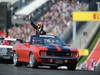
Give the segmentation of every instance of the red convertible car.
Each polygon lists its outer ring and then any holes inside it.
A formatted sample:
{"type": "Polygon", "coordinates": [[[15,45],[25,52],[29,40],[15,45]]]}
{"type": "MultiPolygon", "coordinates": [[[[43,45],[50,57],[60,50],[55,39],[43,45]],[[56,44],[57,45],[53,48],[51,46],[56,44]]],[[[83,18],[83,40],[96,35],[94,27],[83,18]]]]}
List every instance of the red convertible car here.
{"type": "Polygon", "coordinates": [[[68,70],[75,70],[76,68],[76,67],[78,60],[79,54],[79,50],[77,49],[68,48],[64,42],[65,41],[63,41],[59,38],[57,36],[47,35],[32,35],[29,42],[23,43],[18,43],[13,46],[13,64],[16,66],[21,66],[19,65],[23,62],[29,63],[27,64],[31,67],[35,67],[44,65],[49,66],[54,69],[55,69],[59,66],[67,66],[68,68],[68,70]]]}

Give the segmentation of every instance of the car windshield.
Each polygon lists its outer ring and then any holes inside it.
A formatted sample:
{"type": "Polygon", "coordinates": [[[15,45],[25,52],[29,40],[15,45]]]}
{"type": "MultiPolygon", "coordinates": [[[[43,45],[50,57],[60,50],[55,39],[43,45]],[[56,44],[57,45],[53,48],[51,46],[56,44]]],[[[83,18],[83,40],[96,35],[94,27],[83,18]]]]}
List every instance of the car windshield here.
{"type": "Polygon", "coordinates": [[[33,37],[31,41],[31,44],[39,44],[48,45],[55,44],[63,46],[65,45],[64,40],[63,42],[60,38],[56,37],[33,37]]]}

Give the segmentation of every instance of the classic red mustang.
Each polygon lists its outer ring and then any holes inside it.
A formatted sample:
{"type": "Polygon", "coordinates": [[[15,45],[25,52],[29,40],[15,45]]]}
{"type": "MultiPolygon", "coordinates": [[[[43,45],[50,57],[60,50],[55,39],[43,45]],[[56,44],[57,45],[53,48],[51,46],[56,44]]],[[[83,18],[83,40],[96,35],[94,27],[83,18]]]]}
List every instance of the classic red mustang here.
{"type": "Polygon", "coordinates": [[[47,35],[32,35],[29,42],[23,43],[18,43],[13,46],[13,63],[15,66],[19,66],[20,64],[20,63],[24,62],[28,63],[30,67],[36,67],[40,65],[48,65],[52,68],[57,68],[59,66],[67,66],[68,68],[68,70],[75,70],[78,60],[79,55],[79,51],[76,49],[68,48],[64,42],[59,38],[57,36],[47,35]]]}

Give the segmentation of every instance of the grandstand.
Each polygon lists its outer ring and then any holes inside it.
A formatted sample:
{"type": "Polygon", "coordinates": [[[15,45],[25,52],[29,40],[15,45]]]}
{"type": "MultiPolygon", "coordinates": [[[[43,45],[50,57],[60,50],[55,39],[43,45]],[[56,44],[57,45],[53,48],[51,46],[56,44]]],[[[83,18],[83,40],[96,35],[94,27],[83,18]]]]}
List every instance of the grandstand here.
{"type": "MultiPolygon", "coordinates": [[[[23,7],[19,9],[14,13],[12,21],[13,25],[13,27],[8,30],[10,36],[14,38],[18,38],[26,40],[30,35],[35,34],[35,29],[31,26],[30,21],[30,16],[32,20],[35,24],[38,21],[43,21],[44,25],[44,30],[49,33],[52,34],[59,36],[68,43],[68,44],[72,42],[72,14],[70,14],[74,11],[84,11],[88,10],[89,4],[84,2],[82,2],[82,3],[77,0],[33,0],[33,1],[23,7]]],[[[81,32],[78,34],[82,34],[80,33],[83,32],[86,27],[83,24],[83,26],[79,24],[77,26],[77,33],[78,31],[81,32]],[[84,28],[82,27],[84,26],[84,28]]],[[[85,44],[86,46],[85,42],[83,47],[82,45],[81,48],[86,47],[85,44]]],[[[80,37],[82,35],[77,35],[80,37]]],[[[79,40],[81,38],[77,39],[79,40]]],[[[88,30],[88,25],[87,27],[88,30]]],[[[80,49],[79,45],[78,46],[80,49]]]]}
{"type": "MultiPolygon", "coordinates": [[[[75,1],[73,0],[72,2],[68,0],[43,0],[45,1],[39,0],[38,0],[31,2],[31,3],[20,10],[17,11],[14,16],[18,16],[16,17],[17,19],[15,20],[16,22],[14,24],[16,29],[16,25],[19,25],[20,26],[19,29],[22,27],[27,27],[26,25],[30,25],[30,27],[32,26],[29,23],[29,17],[32,17],[32,20],[35,24],[37,21],[41,21],[40,20],[44,22],[44,28],[48,33],[52,33],[58,36],[62,35],[63,34],[67,32],[64,32],[68,29],[71,23],[71,12],[76,11],[83,11],[87,9],[88,5],[84,3],[85,4],[80,3],[75,0],[75,1]],[[27,23],[27,21],[28,19],[28,24],[26,24],[23,23],[27,23]],[[19,19],[17,18],[21,18],[22,19],[17,20],[19,19]],[[31,7],[31,10],[26,10],[29,9],[30,9],[31,7]],[[41,4],[38,4],[39,2],[41,4]],[[25,24],[24,25],[23,25],[21,24],[25,24]],[[37,4],[35,4],[36,2],[37,4]]],[[[34,28],[29,28],[28,30],[28,27],[25,31],[25,32],[23,30],[23,33],[26,33],[23,35],[27,37],[30,36],[27,34],[31,31],[33,31],[32,33],[34,33],[33,29],[34,28]]]]}
{"type": "Polygon", "coordinates": [[[18,0],[0,0],[0,2],[10,2],[12,4],[16,3],[18,0]]]}
{"type": "Polygon", "coordinates": [[[20,16],[27,16],[31,14],[32,13],[42,5],[48,1],[49,0],[34,0],[34,1],[20,10],[18,10],[15,14],[15,15],[20,16]]]}

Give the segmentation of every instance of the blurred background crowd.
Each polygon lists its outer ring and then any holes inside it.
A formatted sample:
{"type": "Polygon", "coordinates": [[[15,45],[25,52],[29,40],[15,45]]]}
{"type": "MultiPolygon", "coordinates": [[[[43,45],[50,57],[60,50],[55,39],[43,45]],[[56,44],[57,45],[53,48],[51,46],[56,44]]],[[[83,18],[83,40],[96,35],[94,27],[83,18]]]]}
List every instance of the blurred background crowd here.
{"type": "MultiPolygon", "coordinates": [[[[44,7],[39,9],[40,11],[36,11],[35,14],[35,15],[40,14],[42,15],[38,17],[36,15],[35,19],[37,20],[34,20],[34,14],[28,16],[28,18],[33,17],[33,21],[36,25],[36,22],[41,21],[42,21],[44,25],[44,29],[47,33],[51,33],[55,35],[59,36],[63,35],[64,31],[68,28],[67,27],[71,25],[72,21],[71,18],[72,20],[72,12],[75,11],[83,11],[87,10],[88,6],[88,4],[84,3],[80,3],[79,1],[75,0],[51,0],[48,2],[52,5],[48,5],[47,3],[47,7],[50,7],[45,13],[41,14],[41,11],[43,12],[44,10],[42,9],[46,7],[44,7]]],[[[24,40],[28,38],[30,35],[35,34],[35,30],[30,23],[25,23],[27,24],[23,24],[19,25],[21,24],[16,24],[8,30],[10,37],[24,39],[24,40]]]]}

